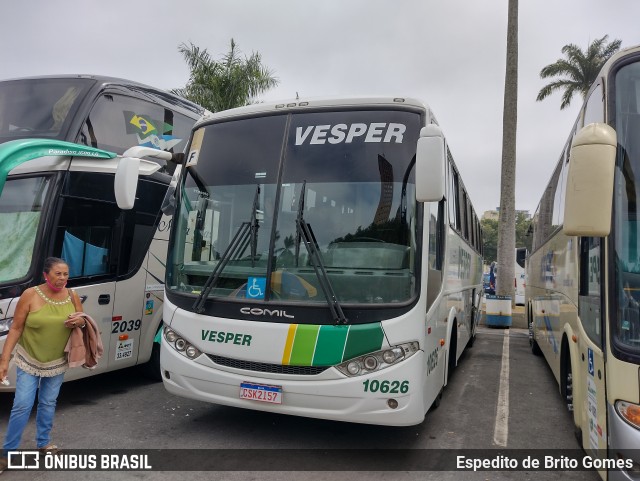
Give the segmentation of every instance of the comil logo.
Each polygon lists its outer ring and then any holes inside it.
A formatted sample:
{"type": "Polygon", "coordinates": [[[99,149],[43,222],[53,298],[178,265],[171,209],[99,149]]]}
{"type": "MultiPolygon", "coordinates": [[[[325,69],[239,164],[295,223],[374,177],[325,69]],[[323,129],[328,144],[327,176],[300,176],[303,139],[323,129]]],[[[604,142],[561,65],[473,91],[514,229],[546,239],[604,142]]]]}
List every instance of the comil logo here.
{"type": "Polygon", "coordinates": [[[8,469],[20,470],[39,469],[40,467],[40,453],[37,451],[8,451],[8,469]]]}

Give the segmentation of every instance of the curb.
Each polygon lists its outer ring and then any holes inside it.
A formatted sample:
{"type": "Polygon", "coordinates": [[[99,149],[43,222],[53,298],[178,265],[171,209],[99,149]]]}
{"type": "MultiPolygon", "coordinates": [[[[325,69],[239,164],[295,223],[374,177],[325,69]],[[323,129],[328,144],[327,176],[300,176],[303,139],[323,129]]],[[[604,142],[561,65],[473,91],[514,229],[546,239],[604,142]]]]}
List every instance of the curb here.
{"type": "MultiPolygon", "coordinates": [[[[524,329],[528,329],[524,308],[524,306],[516,306],[512,308],[512,322],[511,327],[516,328],[524,329]]],[[[493,328],[493,326],[486,326],[486,312],[484,300],[483,299],[482,306],[482,317],[480,321],[479,325],[493,328]]]]}

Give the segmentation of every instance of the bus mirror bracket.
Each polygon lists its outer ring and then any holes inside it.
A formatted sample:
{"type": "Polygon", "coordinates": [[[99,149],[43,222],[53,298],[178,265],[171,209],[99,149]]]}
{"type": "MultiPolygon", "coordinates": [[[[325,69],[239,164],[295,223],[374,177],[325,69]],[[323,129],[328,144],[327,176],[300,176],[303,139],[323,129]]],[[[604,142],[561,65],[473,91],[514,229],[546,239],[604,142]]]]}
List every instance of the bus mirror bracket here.
{"type": "Polygon", "coordinates": [[[614,182],[615,161],[617,145],[616,131],[605,123],[593,123],[584,127],[577,133],[572,142],[566,187],[564,211],[564,234],[572,236],[603,237],[610,233],[614,182]]]}
{"type": "Polygon", "coordinates": [[[421,129],[420,136],[417,143],[416,160],[416,169],[415,173],[416,181],[416,200],[420,202],[438,202],[443,198],[444,194],[445,160],[445,145],[443,133],[439,126],[435,124],[429,124],[421,129]]]}

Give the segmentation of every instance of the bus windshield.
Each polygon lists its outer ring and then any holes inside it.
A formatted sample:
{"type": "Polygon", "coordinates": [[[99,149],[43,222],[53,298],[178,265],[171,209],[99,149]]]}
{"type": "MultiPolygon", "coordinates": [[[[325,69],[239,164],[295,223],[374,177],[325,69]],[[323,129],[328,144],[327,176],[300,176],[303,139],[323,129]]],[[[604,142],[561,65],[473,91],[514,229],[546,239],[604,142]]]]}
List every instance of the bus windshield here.
{"type": "Polygon", "coordinates": [[[418,264],[415,187],[413,168],[421,120],[420,113],[406,111],[356,111],[348,110],[256,117],[205,125],[194,133],[190,157],[180,190],[179,204],[175,217],[174,241],[167,268],[167,289],[198,295],[212,272],[219,263],[217,278],[210,278],[209,298],[301,302],[327,302],[315,264],[298,226],[303,222],[307,224],[329,281],[339,301],[346,304],[406,303],[414,297],[417,289],[416,268],[418,264]]]}
{"type": "Polygon", "coordinates": [[[63,139],[63,127],[67,127],[66,120],[72,118],[77,107],[86,92],[95,81],[90,79],[72,78],[40,79],[23,79],[12,81],[5,81],[0,83],[0,142],[24,138],[42,137],[63,139]]]}
{"type": "Polygon", "coordinates": [[[38,229],[50,182],[50,177],[37,177],[8,179],[0,196],[0,283],[22,279],[28,274],[30,268],[38,229]]]}
{"type": "Polygon", "coordinates": [[[638,204],[640,200],[640,101],[638,95],[640,91],[640,63],[636,62],[625,66],[618,71],[616,78],[616,123],[615,128],[617,133],[618,151],[615,192],[619,193],[615,198],[615,222],[616,287],[618,291],[618,312],[612,326],[613,336],[619,346],[633,355],[640,357],[640,208],[638,204]]]}

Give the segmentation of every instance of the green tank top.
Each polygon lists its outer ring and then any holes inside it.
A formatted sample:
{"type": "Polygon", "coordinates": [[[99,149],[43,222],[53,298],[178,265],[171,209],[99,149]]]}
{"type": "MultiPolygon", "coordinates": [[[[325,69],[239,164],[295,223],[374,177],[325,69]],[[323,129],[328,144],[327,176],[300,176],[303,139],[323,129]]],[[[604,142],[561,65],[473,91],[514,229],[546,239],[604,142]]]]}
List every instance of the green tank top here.
{"type": "Polygon", "coordinates": [[[44,307],[28,313],[22,335],[18,343],[18,348],[16,356],[16,364],[22,369],[32,374],[42,376],[53,376],[65,371],[67,366],[64,349],[72,332],[63,323],[71,313],[76,311],[70,295],[63,301],[50,300],[36,285],[35,289],[38,294],[45,302],[44,307]]]}

